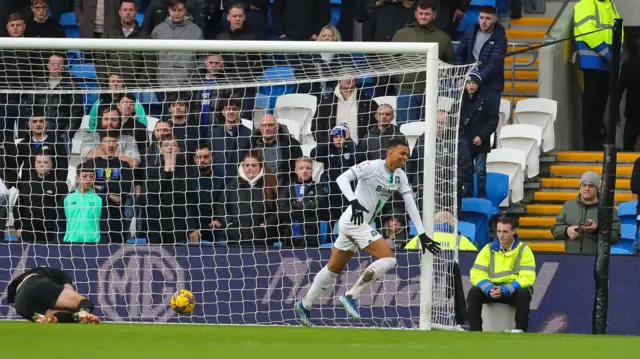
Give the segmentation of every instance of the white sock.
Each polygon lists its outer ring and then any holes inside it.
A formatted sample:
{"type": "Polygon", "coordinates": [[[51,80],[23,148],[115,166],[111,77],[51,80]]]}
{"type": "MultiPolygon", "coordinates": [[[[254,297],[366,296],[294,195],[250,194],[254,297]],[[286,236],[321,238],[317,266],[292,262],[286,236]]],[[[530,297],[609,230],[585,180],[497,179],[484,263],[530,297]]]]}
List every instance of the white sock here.
{"type": "Polygon", "coordinates": [[[327,266],[325,266],[318,273],[315,277],[311,286],[305,297],[302,299],[302,303],[305,308],[309,310],[311,309],[314,302],[321,293],[328,289],[328,287],[334,283],[339,274],[334,273],[328,270],[327,266]]]}
{"type": "Polygon", "coordinates": [[[378,279],[382,277],[387,271],[394,267],[397,263],[396,259],[392,257],[385,257],[377,260],[367,267],[361,276],[352,288],[345,293],[346,296],[350,297],[355,299],[360,293],[363,289],[374,282],[378,279]]]}

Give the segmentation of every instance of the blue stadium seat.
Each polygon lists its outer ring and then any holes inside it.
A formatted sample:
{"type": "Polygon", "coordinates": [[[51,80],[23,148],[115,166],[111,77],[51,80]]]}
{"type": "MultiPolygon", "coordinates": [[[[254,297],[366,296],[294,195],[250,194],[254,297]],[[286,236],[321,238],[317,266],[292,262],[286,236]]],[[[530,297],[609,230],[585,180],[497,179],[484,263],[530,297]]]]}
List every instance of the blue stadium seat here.
{"type": "Polygon", "coordinates": [[[89,114],[91,107],[96,103],[99,98],[99,92],[100,87],[98,83],[94,81],[82,81],[77,83],[77,85],[81,90],[88,91],[94,90],[96,92],[83,92],[82,96],[84,109],[85,110],[85,114],[89,114]]]}
{"type": "Polygon", "coordinates": [[[472,223],[463,221],[459,221],[458,224],[458,231],[462,236],[466,237],[473,243],[475,243],[476,233],[476,225],[472,223]]]}
{"type": "Polygon", "coordinates": [[[338,23],[340,18],[340,7],[338,6],[333,6],[332,4],[331,9],[331,17],[330,24],[334,26],[337,26],[338,23]]]}
{"type": "Polygon", "coordinates": [[[65,28],[66,38],[80,38],[80,30],[77,23],[75,12],[68,12],[70,13],[65,13],[61,15],[60,20],[60,24],[65,28]]]}
{"type": "Polygon", "coordinates": [[[143,23],[144,19],[144,14],[142,13],[137,13],[135,19],[139,27],[141,27],[143,23]]]}
{"type": "MultiPolygon", "coordinates": [[[[296,90],[296,84],[288,84],[284,85],[259,86],[258,95],[255,101],[255,108],[265,108],[270,111],[274,108],[277,97],[281,95],[294,93],[296,90]]],[[[277,67],[272,67],[265,70],[263,75],[260,79],[260,81],[267,82],[273,82],[290,81],[294,80],[294,70],[292,67],[284,66],[275,66],[277,67]]]]}
{"type": "Polygon", "coordinates": [[[340,5],[342,4],[342,0],[332,0],[329,2],[333,5],[340,5]]]}
{"type": "Polygon", "coordinates": [[[618,215],[620,218],[622,224],[628,224],[636,226],[637,218],[636,220],[637,201],[633,200],[635,201],[630,201],[621,203],[618,207],[618,215]]]}
{"type": "Polygon", "coordinates": [[[612,245],[611,252],[611,253],[620,254],[631,254],[631,250],[633,246],[633,240],[621,239],[621,241],[613,246],[612,245]]]}
{"type": "Polygon", "coordinates": [[[17,242],[18,240],[19,239],[15,236],[5,235],[4,240],[6,242],[17,242]]]}
{"type": "Polygon", "coordinates": [[[125,242],[128,244],[147,244],[147,239],[145,238],[136,238],[134,239],[130,239],[125,242]]]}
{"type": "Polygon", "coordinates": [[[626,255],[631,254],[631,251],[621,247],[617,247],[617,245],[611,248],[611,254],[617,254],[626,255]]]}
{"type": "Polygon", "coordinates": [[[78,81],[79,79],[83,79],[86,81],[87,79],[92,80],[97,80],[95,65],[92,63],[84,63],[77,65],[71,66],[69,72],[72,77],[75,77],[74,81],[78,81]]]}
{"type": "Polygon", "coordinates": [[[417,230],[414,223],[413,223],[410,219],[408,223],[409,231],[409,235],[411,238],[419,234],[417,231],[417,230]]]}
{"type": "Polygon", "coordinates": [[[75,65],[81,65],[83,62],[84,58],[84,54],[82,51],[78,50],[68,50],[67,53],[67,63],[69,67],[71,67],[75,65]]]}
{"type": "Polygon", "coordinates": [[[624,222],[621,226],[621,238],[624,240],[628,240],[632,241],[635,239],[636,235],[636,225],[634,224],[624,224],[624,222]]]}
{"type": "Polygon", "coordinates": [[[329,242],[328,242],[331,238],[329,230],[330,225],[328,221],[320,221],[319,223],[320,231],[320,235],[319,239],[320,241],[320,245],[327,243],[331,243],[329,242]]]}
{"type": "Polygon", "coordinates": [[[485,199],[475,198],[464,198],[462,201],[462,215],[460,219],[465,222],[469,222],[475,224],[476,228],[476,236],[474,244],[475,244],[477,248],[481,248],[489,242],[489,224],[491,217],[492,206],[491,201],[485,199]]]}
{"type": "MultiPolygon", "coordinates": [[[[487,198],[492,204],[492,216],[498,215],[499,211],[499,204],[508,196],[509,192],[509,179],[508,175],[500,173],[488,172],[487,175],[486,186],[487,198]]],[[[474,197],[477,197],[477,176],[478,175],[474,174],[474,197]]]]}

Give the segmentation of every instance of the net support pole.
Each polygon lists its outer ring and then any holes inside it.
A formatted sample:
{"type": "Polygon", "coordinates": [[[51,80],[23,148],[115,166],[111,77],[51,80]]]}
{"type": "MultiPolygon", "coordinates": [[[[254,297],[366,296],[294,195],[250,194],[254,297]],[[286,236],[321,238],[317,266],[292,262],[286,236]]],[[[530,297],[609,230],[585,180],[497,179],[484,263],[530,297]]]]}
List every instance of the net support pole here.
{"type": "Polygon", "coordinates": [[[612,231],[617,159],[617,150],[615,146],[616,128],[619,116],[618,99],[618,87],[621,56],[623,19],[615,19],[614,21],[609,83],[609,114],[604,149],[603,176],[602,189],[600,193],[598,212],[598,247],[596,255],[594,275],[595,283],[595,297],[592,318],[592,334],[606,334],[607,327],[608,309],[609,264],[612,239],[612,231]]]}
{"type": "MultiPolygon", "coordinates": [[[[438,99],[439,71],[438,44],[430,44],[433,46],[427,52],[425,103],[425,129],[423,179],[423,206],[422,221],[427,235],[432,239],[434,234],[435,198],[436,141],[437,120],[437,103],[438,99]]],[[[430,330],[431,326],[433,291],[433,269],[434,259],[432,254],[428,251],[422,255],[421,266],[420,289],[420,330],[430,330]]]]}

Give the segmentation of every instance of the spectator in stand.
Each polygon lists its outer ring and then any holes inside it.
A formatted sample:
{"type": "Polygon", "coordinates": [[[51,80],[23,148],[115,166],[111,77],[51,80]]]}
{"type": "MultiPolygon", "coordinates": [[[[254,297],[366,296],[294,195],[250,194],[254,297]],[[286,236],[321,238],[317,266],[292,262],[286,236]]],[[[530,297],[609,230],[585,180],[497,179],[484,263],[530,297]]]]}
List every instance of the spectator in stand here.
{"type": "Polygon", "coordinates": [[[199,139],[199,126],[197,122],[190,113],[189,108],[189,95],[184,93],[177,94],[176,93],[168,95],[167,102],[169,103],[170,121],[174,138],[178,143],[180,147],[180,152],[186,156],[192,156],[197,148],[199,139]]]}
{"type": "MultiPolygon", "coordinates": [[[[454,51],[451,39],[448,35],[437,28],[434,21],[436,18],[436,3],[431,0],[420,0],[417,4],[414,14],[416,21],[397,31],[393,38],[392,42],[421,42],[438,43],[439,47],[439,57],[442,62],[452,63],[454,59],[454,51]]],[[[395,76],[399,85],[397,104],[397,115],[396,119],[399,124],[424,119],[424,95],[426,88],[426,72],[415,73],[395,76]]]]}
{"type": "Polygon", "coordinates": [[[415,1],[411,0],[380,0],[373,2],[369,0],[360,0],[362,4],[360,6],[364,8],[366,13],[366,19],[363,24],[363,33],[362,35],[363,41],[390,42],[393,38],[397,31],[401,29],[414,20],[415,1]],[[370,2],[375,5],[370,9],[363,3],[370,2]]]}
{"type": "Polygon", "coordinates": [[[328,185],[315,183],[312,178],[313,170],[313,159],[306,157],[301,157],[296,160],[295,170],[297,179],[286,186],[282,186],[279,196],[280,200],[280,212],[283,218],[283,221],[289,224],[289,230],[285,237],[291,241],[285,241],[285,245],[295,247],[318,247],[320,244],[320,221],[325,221],[329,220],[328,206],[328,185]]]}
{"type": "Polygon", "coordinates": [[[219,124],[213,127],[212,134],[212,139],[214,166],[219,168],[224,177],[225,182],[231,181],[237,177],[238,164],[251,147],[251,130],[243,125],[240,118],[241,106],[241,100],[234,98],[226,99],[222,109],[219,124]]]}
{"type": "Polygon", "coordinates": [[[138,12],[145,14],[148,8],[151,3],[151,0],[135,0],[135,6],[138,12]]]}
{"type": "MultiPolygon", "coordinates": [[[[268,40],[269,26],[269,12],[270,0],[223,0],[225,11],[229,11],[234,4],[240,4],[243,6],[246,17],[246,22],[252,30],[254,35],[255,40],[268,40]]],[[[226,20],[231,21],[228,16],[226,20]]]]}
{"type": "MultiPolygon", "coordinates": [[[[151,39],[172,40],[199,40],[203,39],[203,34],[201,29],[187,17],[186,0],[172,0],[168,6],[169,17],[154,28],[151,34],[151,39]]],[[[191,73],[197,68],[196,61],[196,57],[194,52],[173,52],[160,52],[158,55],[158,82],[161,86],[168,87],[173,87],[188,84],[191,73]]],[[[161,95],[162,98],[157,98],[161,103],[165,98],[161,95]]]]}
{"type": "Polygon", "coordinates": [[[113,29],[119,27],[119,19],[118,12],[120,0],[75,0],[75,12],[80,30],[80,36],[83,38],[101,38],[103,33],[113,29]]]}
{"type": "MultiPolygon", "coordinates": [[[[0,117],[5,120],[0,122],[0,142],[13,141],[15,123],[18,118],[29,118],[29,109],[23,104],[30,103],[30,95],[23,94],[16,90],[23,89],[30,89],[34,85],[31,59],[36,58],[36,55],[24,50],[10,50],[0,50],[0,57],[3,59],[0,62],[0,88],[14,90],[13,93],[0,94],[0,117]]],[[[6,27],[9,37],[23,37],[25,29],[25,24],[23,15],[19,13],[10,13],[6,27]]]]}
{"type": "MultiPolygon", "coordinates": [[[[494,106],[494,102],[487,99],[481,87],[482,79],[477,72],[470,73],[466,83],[461,106],[460,114],[460,124],[464,131],[465,139],[467,142],[471,157],[474,163],[475,171],[477,178],[477,198],[487,198],[486,187],[486,165],[487,155],[491,150],[490,138],[496,130],[499,119],[499,108],[494,106]]],[[[470,176],[465,184],[465,188],[464,197],[473,197],[474,193],[474,187],[473,176],[470,176]]]]}
{"type": "Polygon", "coordinates": [[[437,11],[438,15],[436,19],[436,26],[441,30],[449,35],[452,39],[456,39],[457,31],[461,19],[462,19],[470,4],[471,0],[447,0],[445,1],[440,1],[440,3],[437,11]]]}
{"type": "Polygon", "coordinates": [[[159,140],[160,156],[146,156],[151,161],[146,164],[145,187],[145,194],[138,197],[138,206],[141,210],[142,230],[146,233],[148,242],[154,244],[170,244],[179,243],[189,239],[188,216],[187,210],[189,187],[185,154],[181,153],[177,140],[170,135],[166,135],[159,140]]]}
{"type": "Polygon", "coordinates": [[[622,63],[620,75],[619,92],[619,98],[618,107],[621,103],[626,89],[626,98],[624,108],[624,117],[620,113],[620,118],[625,118],[623,141],[623,150],[627,152],[635,152],[637,140],[640,133],[640,103],[634,100],[640,98],[640,47],[640,41],[636,41],[636,48],[626,52],[628,58],[622,63]]]}
{"type": "MultiPolygon", "coordinates": [[[[464,130],[459,128],[457,144],[451,139],[456,139],[455,126],[450,124],[449,115],[444,111],[438,111],[437,126],[436,153],[440,154],[436,158],[435,190],[437,210],[453,212],[453,204],[457,202],[458,218],[460,218],[463,193],[471,177],[471,188],[473,192],[473,165],[468,144],[464,136],[464,130]],[[457,152],[457,159],[452,155],[457,152]],[[454,189],[454,181],[458,188],[454,189]],[[457,196],[453,198],[454,190],[457,196]]],[[[423,191],[425,134],[422,134],[418,139],[409,160],[406,165],[408,178],[418,198],[418,205],[421,209],[423,191]]]]}
{"type": "Polygon", "coordinates": [[[118,140],[119,132],[114,130],[99,130],[101,155],[94,157],[92,161],[96,170],[96,178],[94,186],[95,192],[101,196],[107,212],[107,219],[101,228],[102,232],[103,242],[112,243],[123,243],[128,236],[127,232],[128,230],[127,223],[124,219],[125,203],[131,195],[133,191],[132,183],[133,177],[132,170],[127,163],[118,158],[118,140]]]}
{"type": "Polygon", "coordinates": [[[107,212],[104,208],[105,204],[100,196],[96,194],[94,190],[95,174],[95,169],[92,162],[86,162],[77,166],[77,175],[76,179],[77,187],[75,191],[64,198],[64,211],[66,223],[66,228],[63,241],[66,243],[99,243],[101,239],[101,222],[107,219],[107,212]]]}
{"type": "Polygon", "coordinates": [[[227,244],[254,247],[264,247],[273,243],[282,237],[278,228],[280,224],[277,189],[278,185],[276,176],[266,167],[261,150],[252,150],[245,155],[239,166],[237,178],[228,183],[222,197],[219,201],[220,205],[215,211],[217,220],[226,231],[227,244]]]}
{"type": "Polygon", "coordinates": [[[146,10],[142,26],[142,33],[149,35],[159,25],[165,22],[167,18],[171,16],[170,7],[176,4],[182,4],[185,10],[181,11],[190,18],[190,21],[197,25],[200,29],[204,29],[205,25],[198,2],[199,0],[187,0],[183,1],[171,0],[153,0],[153,1],[146,10]]]}
{"type": "MultiPolygon", "coordinates": [[[[52,131],[47,132],[47,123],[49,122],[44,112],[44,108],[40,106],[33,107],[31,118],[29,120],[29,130],[28,134],[21,138],[17,144],[10,142],[5,143],[4,146],[6,153],[6,166],[17,173],[22,169],[21,181],[29,182],[30,178],[31,170],[35,168],[35,154],[41,151],[46,151],[51,157],[52,164],[53,178],[58,181],[65,181],[67,177],[68,167],[68,154],[66,150],[66,146],[61,142],[57,141],[52,131]]],[[[11,176],[8,178],[17,178],[17,176],[11,176]]],[[[9,179],[5,177],[5,182],[9,179]]]]}
{"type": "Polygon", "coordinates": [[[201,142],[198,147],[194,156],[194,162],[198,168],[194,168],[188,173],[190,183],[188,187],[190,189],[189,194],[191,198],[189,201],[189,235],[190,241],[196,243],[202,240],[213,242],[224,241],[225,239],[221,223],[213,218],[217,216],[214,211],[215,208],[219,208],[219,201],[225,186],[225,181],[224,174],[220,173],[217,167],[213,166],[213,160],[211,148],[209,142],[201,142]]]}
{"type": "Polygon", "coordinates": [[[336,88],[323,96],[318,107],[317,113],[317,117],[312,123],[312,132],[317,143],[322,144],[330,143],[331,129],[341,123],[346,123],[348,128],[353,130],[351,133],[351,139],[356,142],[367,135],[368,129],[371,124],[372,100],[365,95],[364,91],[357,89],[355,77],[348,75],[339,81],[336,88]]]}
{"type": "MultiPolygon", "coordinates": [[[[47,72],[47,76],[39,80],[36,84],[37,88],[49,91],[59,91],[61,92],[42,94],[35,94],[33,103],[44,108],[46,117],[53,120],[47,122],[49,132],[55,136],[55,140],[67,143],[74,137],[81,124],[82,118],[84,114],[82,95],[76,92],[77,88],[70,76],[65,70],[65,57],[64,53],[56,53],[49,56],[46,68],[47,72]]],[[[19,123],[19,129],[28,130],[19,123]]]]}
{"type": "MultiPolygon", "coordinates": [[[[5,20],[10,14],[19,13],[24,17],[22,18],[27,18],[31,16],[30,5],[31,5],[30,0],[11,0],[9,1],[4,1],[0,2],[0,13],[1,19],[5,20]]],[[[2,29],[2,36],[6,36],[6,29],[2,29]]]]}
{"type": "MultiPolygon", "coordinates": [[[[601,183],[600,177],[596,172],[588,171],[582,175],[580,180],[579,195],[575,198],[566,202],[551,229],[554,239],[565,241],[565,253],[576,254],[588,254],[595,255],[598,250],[598,234],[599,230],[598,219],[598,210],[599,194],[601,183]]],[[[621,237],[621,222],[614,207],[613,212],[613,221],[611,231],[613,244],[617,243],[621,237]]]]}
{"type": "Polygon", "coordinates": [[[409,239],[409,235],[407,227],[406,218],[404,215],[400,215],[400,213],[404,213],[404,207],[396,210],[395,208],[386,213],[382,217],[382,227],[380,232],[392,249],[402,249],[407,243],[409,239]]]}
{"type": "Polygon", "coordinates": [[[148,140],[148,135],[146,115],[134,95],[130,93],[120,94],[116,101],[117,107],[122,116],[121,122],[122,126],[120,130],[123,135],[131,136],[135,138],[138,148],[140,154],[144,155],[149,145],[148,140]]]}
{"type": "Polygon", "coordinates": [[[280,39],[285,40],[304,41],[317,39],[321,29],[329,23],[331,19],[330,0],[274,0],[271,13],[273,25],[273,30],[280,39]]]}
{"type": "Polygon", "coordinates": [[[296,178],[294,173],[296,159],[302,156],[302,151],[299,143],[289,132],[286,126],[280,125],[274,115],[267,114],[261,117],[259,128],[253,131],[252,144],[251,148],[261,150],[262,154],[261,166],[264,165],[271,173],[275,173],[282,184],[288,183],[296,178]]]}
{"type": "Polygon", "coordinates": [[[125,84],[121,74],[117,73],[108,73],[108,85],[107,83],[108,89],[112,92],[107,92],[101,93],[99,97],[100,103],[104,104],[117,103],[120,95],[125,92],[125,84]]]}
{"type": "Polygon", "coordinates": [[[483,82],[482,86],[485,98],[493,104],[495,108],[499,108],[500,104],[501,94],[504,88],[504,64],[507,47],[507,39],[504,27],[497,20],[497,9],[492,6],[484,6],[480,8],[479,23],[465,33],[458,47],[456,55],[456,64],[458,65],[479,63],[478,67],[479,75],[483,82]]]}
{"type": "Polygon", "coordinates": [[[389,104],[382,104],[377,107],[375,118],[377,123],[371,125],[366,136],[359,141],[359,148],[361,151],[359,162],[366,160],[371,161],[379,159],[384,159],[386,156],[386,149],[389,142],[392,138],[398,138],[406,142],[405,136],[400,131],[399,127],[394,124],[394,110],[389,104]]]}
{"type": "Polygon", "coordinates": [[[354,21],[361,23],[366,19],[365,4],[360,0],[342,0],[340,6],[340,16],[336,26],[342,35],[343,41],[354,41],[354,31],[357,26],[354,21]]]}
{"type": "MultiPolygon", "coordinates": [[[[225,72],[228,77],[236,79],[244,79],[261,76],[264,68],[259,54],[253,53],[234,52],[224,54],[224,63],[229,65],[225,68],[225,72]]],[[[225,40],[242,41],[257,40],[255,34],[250,26],[245,22],[246,18],[243,4],[237,3],[231,5],[228,9],[227,18],[228,22],[223,31],[217,35],[217,40],[225,40]]],[[[256,95],[253,91],[252,97],[256,95]]]]}
{"type": "Polygon", "coordinates": [[[337,178],[348,169],[356,165],[356,156],[359,150],[355,142],[350,136],[350,132],[347,124],[340,124],[333,128],[330,134],[330,141],[325,143],[321,142],[311,151],[310,157],[324,165],[324,180],[328,182],[329,190],[330,218],[331,222],[336,222],[349,204],[336,182],[337,178]]]}
{"type": "Polygon", "coordinates": [[[26,23],[25,37],[33,37],[62,38],[66,37],[65,29],[59,23],[56,19],[48,15],[49,6],[48,4],[48,0],[31,0],[31,9],[33,13],[33,18],[26,23]]]}
{"type": "MultiPolygon", "coordinates": [[[[82,143],[81,154],[88,161],[96,157],[105,156],[104,152],[100,147],[100,138],[97,130],[105,131],[106,130],[112,130],[120,132],[122,115],[115,105],[104,105],[97,109],[98,115],[90,114],[89,127],[87,132],[82,135],[82,143]]],[[[132,136],[118,133],[118,151],[115,155],[122,161],[128,163],[131,168],[139,167],[141,158],[135,138],[132,136]]]]}
{"type": "MultiPolygon", "coordinates": [[[[13,206],[14,222],[14,227],[20,240],[24,242],[34,242],[57,243],[60,227],[64,228],[63,220],[65,215],[61,211],[64,197],[69,193],[68,188],[64,181],[56,179],[53,155],[47,150],[40,149],[35,154],[35,166],[29,170],[28,180],[21,180],[17,187],[19,194],[17,203],[13,206]]],[[[27,172],[23,168],[23,174],[27,172]]]]}
{"type": "Polygon", "coordinates": [[[156,155],[160,154],[160,150],[159,143],[160,140],[163,136],[172,135],[172,125],[170,121],[165,120],[161,120],[157,122],[154,128],[152,141],[146,151],[146,155],[156,155]]]}
{"type": "MultiPolygon", "coordinates": [[[[108,74],[118,73],[125,78],[129,87],[141,87],[148,86],[154,75],[151,70],[155,67],[152,56],[136,51],[116,51],[112,52],[104,51],[95,53],[93,56],[100,83],[104,87],[108,82],[108,74]]],[[[118,11],[119,19],[119,26],[112,28],[106,29],[101,38],[110,39],[147,39],[148,35],[143,35],[135,19],[136,15],[136,8],[133,0],[122,0],[118,11]]]]}

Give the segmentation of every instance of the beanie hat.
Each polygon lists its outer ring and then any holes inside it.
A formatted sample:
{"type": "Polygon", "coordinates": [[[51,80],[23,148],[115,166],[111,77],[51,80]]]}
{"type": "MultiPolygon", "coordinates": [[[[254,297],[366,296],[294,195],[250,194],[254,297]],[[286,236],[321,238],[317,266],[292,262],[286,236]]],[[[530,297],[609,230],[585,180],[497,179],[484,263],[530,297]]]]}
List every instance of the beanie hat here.
{"type": "Polygon", "coordinates": [[[345,125],[341,124],[336,126],[332,129],[331,134],[333,136],[337,135],[341,135],[342,137],[346,137],[348,127],[345,125]]]}
{"type": "Polygon", "coordinates": [[[601,184],[601,180],[600,176],[596,173],[592,171],[587,171],[589,172],[584,173],[581,178],[580,181],[580,185],[585,182],[589,182],[593,184],[599,192],[601,184]]]}
{"type": "Polygon", "coordinates": [[[482,78],[478,72],[473,71],[471,72],[470,72],[468,76],[467,81],[473,81],[477,83],[477,84],[481,84],[482,82],[482,78]]]}

